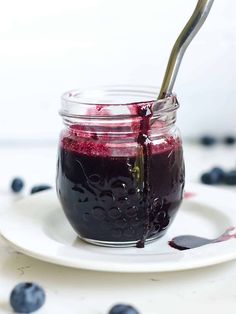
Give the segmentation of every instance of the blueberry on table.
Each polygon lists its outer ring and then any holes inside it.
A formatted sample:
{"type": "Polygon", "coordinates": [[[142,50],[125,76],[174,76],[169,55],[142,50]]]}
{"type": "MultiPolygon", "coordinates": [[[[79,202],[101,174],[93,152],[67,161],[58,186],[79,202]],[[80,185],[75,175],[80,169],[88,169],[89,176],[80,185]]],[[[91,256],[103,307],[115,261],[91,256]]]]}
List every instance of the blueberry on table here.
{"type": "Polygon", "coordinates": [[[30,192],[30,194],[32,194],[40,192],[46,190],[51,189],[52,187],[48,185],[35,185],[37,186],[33,186],[30,192]]]}
{"type": "Polygon", "coordinates": [[[218,183],[219,183],[223,181],[225,176],[225,172],[222,168],[218,167],[214,167],[211,171],[211,174],[213,174],[213,176],[218,178],[218,183]]]}
{"type": "Polygon", "coordinates": [[[231,170],[233,171],[230,171],[225,174],[224,183],[228,185],[236,185],[236,170],[231,170]]]}
{"type": "Polygon", "coordinates": [[[211,185],[218,184],[223,182],[225,177],[225,173],[224,170],[219,167],[213,167],[211,171],[204,173],[201,176],[201,181],[202,183],[211,185]]]}
{"type": "Polygon", "coordinates": [[[17,285],[16,285],[14,289],[12,291],[10,297],[10,303],[14,311],[18,313],[30,313],[35,311],[42,307],[42,306],[45,302],[45,293],[43,289],[38,285],[34,283],[28,282],[24,282],[17,285]]]}
{"type": "Polygon", "coordinates": [[[216,139],[212,136],[206,135],[207,136],[202,136],[200,139],[200,143],[205,146],[211,146],[215,144],[216,143],[216,139]]]}
{"type": "Polygon", "coordinates": [[[224,143],[227,145],[231,145],[235,144],[236,140],[236,138],[232,136],[228,136],[224,138],[224,143]]]}
{"type": "Polygon", "coordinates": [[[209,172],[205,172],[207,173],[203,173],[201,176],[201,181],[202,183],[211,185],[218,184],[219,182],[218,174],[217,176],[215,173],[209,172]]]}
{"type": "Polygon", "coordinates": [[[205,184],[212,184],[211,176],[210,172],[205,172],[207,173],[203,173],[200,178],[201,182],[205,184]]]}
{"type": "Polygon", "coordinates": [[[139,312],[133,307],[129,305],[122,304],[118,304],[114,306],[110,309],[110,310],[108,314],[139,314],[139,312]]]}
{"type": "Polygon", "coordinates": [[[24,183],[23,179],[22,179],[18,177],[16,178],[14,178],[11,183],[11,190],[16,193],[20,193],[18,192],[22,191],[23,187],[24,187],[24,183]]]}

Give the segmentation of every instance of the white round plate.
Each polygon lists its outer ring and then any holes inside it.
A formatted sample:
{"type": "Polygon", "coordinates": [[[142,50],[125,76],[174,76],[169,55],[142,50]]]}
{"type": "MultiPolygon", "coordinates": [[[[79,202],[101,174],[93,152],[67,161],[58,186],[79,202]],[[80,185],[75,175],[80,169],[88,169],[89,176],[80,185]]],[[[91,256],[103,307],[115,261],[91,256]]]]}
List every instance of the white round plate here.
{"type": "Polygon", "coordinates": [[[197,268],[225,262],[236,258],[236,239],[208,245],[189,250],[179,251],[170,247],[167,242],[175,236],[189,234],[210,238],[214,238],[218,236],[231,226],[236,226],[236,210],[235,205],[236,193],[219,188],[213,188],[195,184],[187,186],[187,190],[195,195],[185,199],[175,220],[167,234],[162,238],[142,249],[134,248],[114,248],[98,247],[84,242],[77,238],[76,234],[66,219],[59,204],[55,191],[49,191],[35,194],[15,203],[0,216],[0,231],[3,237],[14,247],[21,252],[44,261],[71,267],[101,271],[124,272],[156,272],[173,271],[197,268]]]}

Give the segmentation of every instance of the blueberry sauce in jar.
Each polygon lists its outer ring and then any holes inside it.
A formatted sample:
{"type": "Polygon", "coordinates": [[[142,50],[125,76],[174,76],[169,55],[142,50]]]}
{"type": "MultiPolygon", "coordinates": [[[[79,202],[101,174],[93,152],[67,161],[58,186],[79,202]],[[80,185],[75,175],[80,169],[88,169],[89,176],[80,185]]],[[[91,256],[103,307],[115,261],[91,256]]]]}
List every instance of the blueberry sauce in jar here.
{"type": "MultiPolygon", "coordinates": [[[[72,95],[73,99],[78,98],[78,108],[80,101],[85,108],[84,115],[76,114],[63,110],[62,115],[66,122],[66,128],[61,132],[58,158],[57,181],[57,190],[59,199],[66,216],[79,237],[94,244],[120,247],[131,246],[144,247],[145,243],[155,240],[164,234],[172,222],[180,206],[183,197],[184,179],[184,165],[181,139],[178,130],[175,125],[175,114],[178,104],[175,97],[170,97],[161,103],[152,100],[113,105],[95,102],[82,102],[79,96],[72,95]],[[116,113],[124,110],[123,114],[116,113]],[[122,108],[126,107],[127,111],[122,108]]],[[[67,95],[66,104],[70,102],[70,96],[67,95]]],[[[123,94],[129,92],[125,90],[123,94]]]]}

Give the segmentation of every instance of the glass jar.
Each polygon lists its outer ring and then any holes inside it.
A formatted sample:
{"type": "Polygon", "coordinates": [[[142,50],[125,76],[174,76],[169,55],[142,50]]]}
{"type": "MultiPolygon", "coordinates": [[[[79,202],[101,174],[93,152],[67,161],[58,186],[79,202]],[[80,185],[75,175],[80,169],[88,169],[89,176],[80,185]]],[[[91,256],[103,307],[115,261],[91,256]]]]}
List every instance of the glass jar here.
{"type": "Polygon", "coordinates": [[[183,197],[184,179],[184,164],[181,137],[178,129],[175,124],[176,118],[176,111],[179,105],[175,95],[171,95],[160,101],[156,101],[157,90],[146,87],[119,87],[111,87],[67,92],[62,97],[62,108],[60,112],[65,126],[61,133],[59,146],[57,176],[57,193],[63,209],[68,220],[80,238],[90,243],[105,246],[123,247],[132,246],[143,247],[145,243],[151,242],[163,235],[171,224],[180,206],[183,197]]]}

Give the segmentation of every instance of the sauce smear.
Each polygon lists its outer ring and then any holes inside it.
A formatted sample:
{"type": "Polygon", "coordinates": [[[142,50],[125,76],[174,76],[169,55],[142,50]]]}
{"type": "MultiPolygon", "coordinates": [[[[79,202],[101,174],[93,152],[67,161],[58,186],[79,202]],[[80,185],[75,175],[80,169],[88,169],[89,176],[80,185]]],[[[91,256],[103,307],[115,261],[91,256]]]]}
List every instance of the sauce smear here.
{"type": "Polygon", "coordinates": [[[203,246],[209,244],[226,241],[233,238],[236,238],[236,232],[232,234],[231,235],[231,231],[235,230],[235,227],[229,227],[223,234],[218,237],[214,239],[210,239],[192,235],[186,235],[178,236],[169,241],[169,245],[173,248],[180,250],[184,250],[191,249],[203,246]]]}

